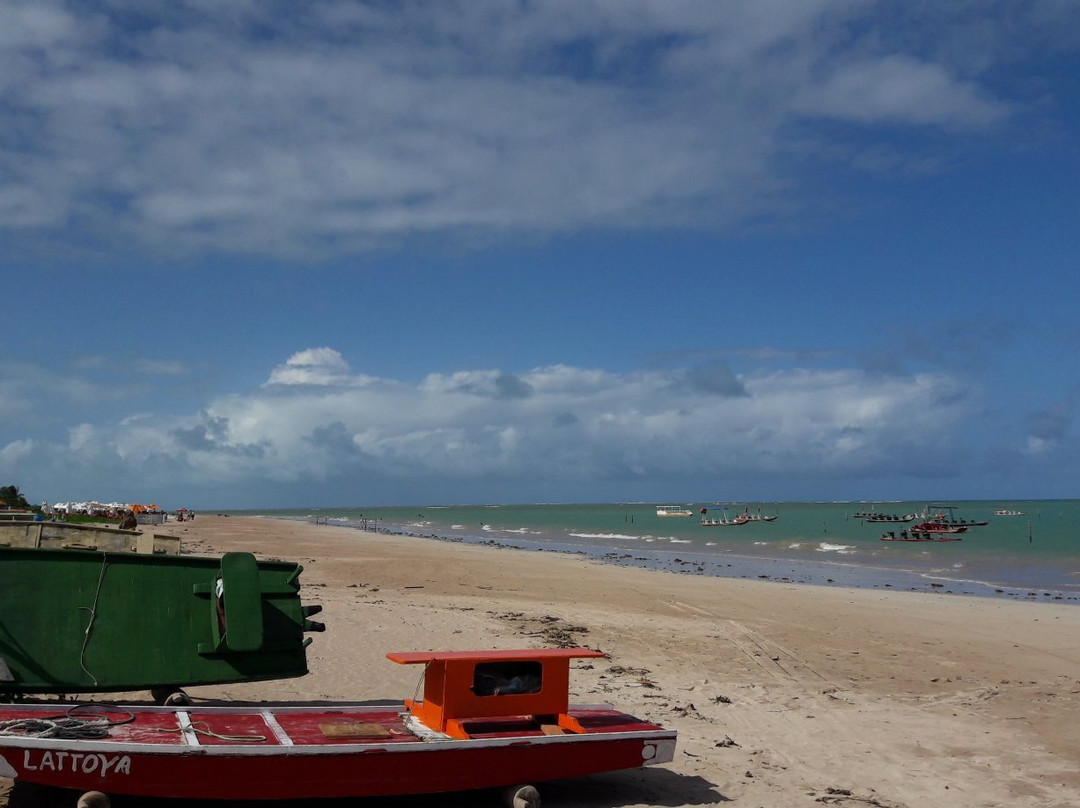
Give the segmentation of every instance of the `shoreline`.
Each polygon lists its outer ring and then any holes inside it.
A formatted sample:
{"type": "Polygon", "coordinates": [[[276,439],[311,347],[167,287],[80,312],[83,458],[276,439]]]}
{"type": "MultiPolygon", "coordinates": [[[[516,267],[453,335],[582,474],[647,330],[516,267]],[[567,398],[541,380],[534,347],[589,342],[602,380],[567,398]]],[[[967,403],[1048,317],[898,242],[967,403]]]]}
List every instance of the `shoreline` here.
{"type": "MultiPolygon", "coordinates": [[[[623,547],[605,545],[480,536],[467,534],[447,535],[436,532],[417,532],[402,524],[383,522],[376,531],[359,523],[336,519],[325,522],[324,526],[443,542],[583,556],[611,565],[719,578],[752,579],[798,585],[915,592],[1010,600],[1018,602],[1057,602],[1080,605],[1080,593],[1052,587],[1019,587],[950,575],[943,571],[915,571],[896,567],[850,564],[835,560],[796,559],[731,553],[703,553],[688,549],[660,549],[635,547],[632,552],[623,547]]],[[[261,518],[308,522],[310,517],[259,516],[239,518],[261,518]]]]}

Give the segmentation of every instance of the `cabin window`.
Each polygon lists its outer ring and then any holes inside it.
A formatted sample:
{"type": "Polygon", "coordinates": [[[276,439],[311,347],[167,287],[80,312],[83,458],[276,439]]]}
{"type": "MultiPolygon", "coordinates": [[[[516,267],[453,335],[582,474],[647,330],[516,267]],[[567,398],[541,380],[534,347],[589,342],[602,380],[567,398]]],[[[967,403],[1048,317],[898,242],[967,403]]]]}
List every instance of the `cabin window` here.
{"type": "Polygon", "coordinates": [[[474,670],[473,693],[478,696],[493,696],[517,694],[529,694],[540,693],[542,686],[542,664],[538,661],[514,661],[512,662],[498,662],[478,663],[474,670]]]}

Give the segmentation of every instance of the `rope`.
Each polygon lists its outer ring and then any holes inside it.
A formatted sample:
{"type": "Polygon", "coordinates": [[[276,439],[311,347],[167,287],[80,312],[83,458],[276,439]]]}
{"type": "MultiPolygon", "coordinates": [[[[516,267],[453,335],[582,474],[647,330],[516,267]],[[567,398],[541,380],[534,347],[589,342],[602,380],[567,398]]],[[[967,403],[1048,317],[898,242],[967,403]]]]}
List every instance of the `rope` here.
{"type": "Polygon", "coordinates": [[[108,736],[111,727],[134,721],[135,715],[127,710],[123,710],[128,716],[120,720],[116,720],[104,715],[88,718],[79,717],[75,712],[88,710],[117,711],[123,709],[104,704],[85,704],[71,706],[64,714],[38,718],[30,717],[0,721],[0,735],[64,739],[96,739],[108,736]]]}
{"type": "MultiPolygon", "coordinates": [[[[451,736],[428,727],[424,724],[408,709],[399,714],[408,733],[425,741],[447,741],[454,740],[451,736]]],[[[427,672],[433,661],[429,659],[418,677],[411,702],[415,705],[427,672]]],[[[407,733],[391,729],[392,734],[402,735],[407,733]]]]}
{"type": "Polygon", "coordinates": [[[414,703],[417,701],[420,691],[421,686],[423,683],[428,669],[434,660],[428,660],[425,664],[418,677],[417,680],[412,699],[414,703]]]}
{"type": "Polygon", "coordinates": [[[262,743],[267,741],[268,737],[260,734],[240,735],[221,734],[210,730],[209,725],[205,722],[192,722],[190,726],[193,731],[197,733],[230,742],[243,743],[262,743]]]}
{"type": "Polygon", "coordinates": [[[91,702],[93,703],[76,704],[68,708],[65,712],[64,717],[74,719],[78,718],[77,713],[95,715],[94,721],[106,721],[110,727],[126,724],[135,721],[135,715],[130,709],[107,703],[91,702]],[[123,712],[127,715],[121,720],[109,718],[107,713],[123,712]]]}
{"type": "Polygon", "coordinates": [[[190,727],[169,727],[147,728],[148,731],[159,732],[183,732],[189,729],[198,734],[216,738],[224,741],[238,743],[263,743],[268,740],[268,736],[259,734],[239,735],[234,735],[219,733],[212,731],[207,722],[191,722],[190,727]]]}
{"type": "Polygon", "coordinates": [[[81,610],[86,610],[90,612],[90,619],[84,633],[84,637],[80,651],[79,662],[81,669],[92,679],[95,686],[98,686],[98,680],[90,670],[85,666],[85,656],[87,645],[89,641],[92,628],[96,618],[96,612],[104,575],[107,563],[107,556],[104,552],[102,555],[102,565],[99,573],[99,577],[92,607],[77,607],[81,610]]]}
{"type": "MultiPolygon", "coordinates": [[[[424,741],[451,741],[455,739],[446,734],[430,728],[423,724],[414,716],[406,714],[404,724],[407,730],[417,737],[424,741]]],[[[405,734],[403,733],[394,733],[397,734],[405,734]]]]}
{"type": "MultiPolygon", "coordinates": [[[[120,721],[107,717],[81,718],[72,714],[78,710],[93,710],[101,707],[108,709],[108,705],[95,705],[77,705],[69,709],[65,715],[42,718],[25,718],[0,721],[0,736],[17,736],[71,740],[101,739],[108,736],[111,727],[132,722],[136,719],[134,713],[126,710],[128,716],[120,721]]],[[[190,725],[191,731],[228,742],[243,743],[262,743],[268,740],[267,736],[258,734],[244,735],[231,735],[214,732],[206,722],[194,722],[190,725]]],[[[147,728],[148,731],[165,732],[184,732],[184,727],[171,728],[147,728]]]]}
{"type": "Polygon", "coordinates": [[[74,718],[26,718],[0,721],[0,735],[9,736],[15,735],[38,738],[75,739],[96,739],[106,737],[112,724],[107,718],[89,720],[74,718]]]}

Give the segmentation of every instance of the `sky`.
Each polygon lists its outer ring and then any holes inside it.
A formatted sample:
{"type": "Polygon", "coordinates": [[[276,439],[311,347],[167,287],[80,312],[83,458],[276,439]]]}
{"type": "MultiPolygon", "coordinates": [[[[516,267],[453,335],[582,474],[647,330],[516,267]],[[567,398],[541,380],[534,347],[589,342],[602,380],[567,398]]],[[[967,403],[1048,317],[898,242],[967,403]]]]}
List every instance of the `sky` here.
{"type": "Polygon", "coordinates": [[[1073,498],[1080,495],[1080,3],[1064,0],[962,2],[829,0],[582,0],[433,2],[73,2],[8,0],[0,8],[0,485],[15,484],[32,503],[93,499],[211,510],[467,503],[986,499],[1073,498]]]}

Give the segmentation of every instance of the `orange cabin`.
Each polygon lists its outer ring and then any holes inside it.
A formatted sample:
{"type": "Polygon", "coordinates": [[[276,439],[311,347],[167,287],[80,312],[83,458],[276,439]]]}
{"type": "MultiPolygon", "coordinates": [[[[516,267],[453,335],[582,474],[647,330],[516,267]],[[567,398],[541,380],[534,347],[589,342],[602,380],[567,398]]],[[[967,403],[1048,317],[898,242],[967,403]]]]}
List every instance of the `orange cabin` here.
{"type": "Polygon", "coordinates": [[[388,653],[387,658],[400,664],[425,664],[423,701],[406,700],[406,706],[414,717],[430,728],[457,738],[469,738],[465,722],[475,719],[494,719],[506,717],[530,717],[548,725],[544,731],[585,732],[579,723],[567,713],[569,705],[569,664],[571,659],[604,657],[604,653],[585,648],[543,649],[388,653]]]}

